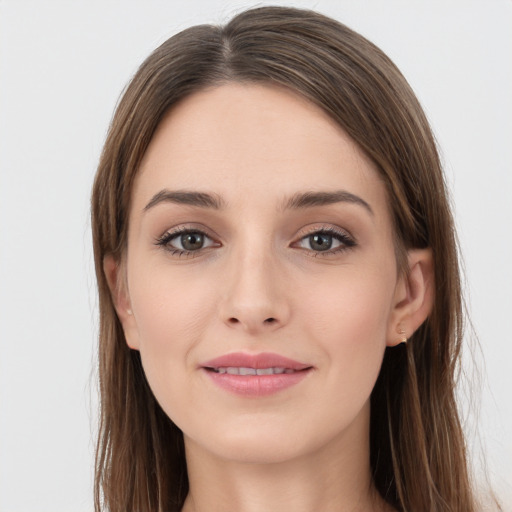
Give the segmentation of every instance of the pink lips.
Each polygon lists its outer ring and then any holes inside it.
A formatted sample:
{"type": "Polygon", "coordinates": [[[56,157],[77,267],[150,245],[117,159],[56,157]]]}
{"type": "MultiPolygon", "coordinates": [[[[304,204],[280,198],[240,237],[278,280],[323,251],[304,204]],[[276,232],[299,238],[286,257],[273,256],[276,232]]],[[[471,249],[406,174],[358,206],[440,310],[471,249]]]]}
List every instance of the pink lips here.
{"type": "Polygon", "coordinates": [[[201,364],[201,369],[219,386],[233,393],[246,396],[264,396],[276,393],[298,383],[312,370],[312,366],[272,353],[249,354],[243,353],[230,353],[201,364]]]}

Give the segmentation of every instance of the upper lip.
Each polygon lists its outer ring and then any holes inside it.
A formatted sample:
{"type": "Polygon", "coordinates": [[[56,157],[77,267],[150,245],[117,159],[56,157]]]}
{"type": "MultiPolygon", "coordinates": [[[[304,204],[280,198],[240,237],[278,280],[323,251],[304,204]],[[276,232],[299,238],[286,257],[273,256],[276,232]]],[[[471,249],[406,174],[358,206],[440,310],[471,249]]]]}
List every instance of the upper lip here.
{"type": "Polygon", "coordinates": [[[280,368],[291,369],[297,371],[304,370],[312,366],[274,353],[261,353],[257,354],[239,353],[229,353],[205,362],[200,365],[204,368],[219,368],[232,367],[261,369],[268,368],[280,368]]]}

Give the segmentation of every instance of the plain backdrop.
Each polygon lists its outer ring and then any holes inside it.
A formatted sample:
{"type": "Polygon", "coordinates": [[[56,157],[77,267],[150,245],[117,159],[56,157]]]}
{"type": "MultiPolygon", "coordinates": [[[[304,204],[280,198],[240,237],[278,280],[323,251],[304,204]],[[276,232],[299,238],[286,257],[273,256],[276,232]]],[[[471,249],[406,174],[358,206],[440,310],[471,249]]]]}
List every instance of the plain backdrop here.
{"type": "MultiPolygon", "coordinates": [[[[244,1],[194,0],[54,1],[0,0],[0,512],[92,512],[93,457],[97,402],[95,364],[97,309],[89,223],[89,193],[104,138],[118,95],[143,59],[171,34],[196,23],[222,23],[238,11],[257,4],[244,1]]],[[[480,451],[473,432],[478,425],[492,483],[505,502],[505,510],[512,510],[512,221],[512,2],[504,0],[458,1],[306,0],[276,3],[316,9],[334,17],[362,33],[386,51],[407,77],[423,104],[439,142],[452,195],[466,271],[468,303],[481,348],[473,353],[480,373],[475,373],[469,351],[465,358],[470,382],[481,381],[481,394],[466,386],[461,393],[464,403],[481,400],[480,415],[468,416],[467,427],[476,460],[480,451]]]]}

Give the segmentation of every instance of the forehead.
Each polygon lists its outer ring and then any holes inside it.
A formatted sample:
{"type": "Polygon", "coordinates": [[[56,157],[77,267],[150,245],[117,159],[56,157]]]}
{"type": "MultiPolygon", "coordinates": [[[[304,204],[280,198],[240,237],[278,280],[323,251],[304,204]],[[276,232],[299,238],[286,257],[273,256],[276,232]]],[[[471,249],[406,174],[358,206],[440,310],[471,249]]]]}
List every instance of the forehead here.
{"type": "Polygon", "coordinates": [[[346,133],[321,109],[294,92],[278,86],[230,83],[201,91],[189,96],[171,109],[160,124],[143,158],[134,189],[134,206],[138,208],[160,189],[198,190],[216,193],[224,197],[228,203],[240,199],[244,195],[280,199],[301,190],[331,190],[346,189],[350,192],[365,195],[372,202],[385,202],[384,187],[373,164],[346,133]]]}

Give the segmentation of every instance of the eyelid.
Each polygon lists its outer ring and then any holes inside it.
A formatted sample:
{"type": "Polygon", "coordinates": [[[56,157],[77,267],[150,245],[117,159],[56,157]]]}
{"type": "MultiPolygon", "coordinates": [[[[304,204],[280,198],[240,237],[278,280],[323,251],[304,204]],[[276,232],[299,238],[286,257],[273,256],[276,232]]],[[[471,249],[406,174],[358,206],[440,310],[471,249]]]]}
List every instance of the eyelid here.
{"type": "Polygon", "coordinates": [[[337,234],[345,235],[350,238],[354,238],[350,232],[346,229],[336,225],[329,223],[313,223],[301,229],[298,236],[302,237],[310,235],[319,232],[325,232],[337,234]]]}
{"type": "Polygon", "coordinates": [[[212,234],[211,230],[202,225],[194,224],[181,224],[179,225],[168,229],[154,240],[155,245],[162,248],[175,256],[181,256],[194,257],[198,256],[205,251],[213,247],[220,247],[222,244],[218,241],[218,237],[212,234]],[[202,235],[213,243],[193,251],[170,246],[170,242],[180,236],[188,233],[197,233],[202,235]]]}
{"type": "MultiPolygon", "coordinates": [[[[317,223],[302,228],[289,246],[296,249],[300,249],[312,256],[327,256],[351,249],[357,245],[357,241],[348,230],[331,224],[325,224],[317,223]],[[314,234],[326,234],[331,236],[340,242],[339,246],[321,251],[299,246],[305,239],[314,234]]],[[[155,239],[155,245],[160,247],[169,252],[175,256],[180,256],[195,257],[212,248],[223,246],[218,237],[212,231],[204,225],[192,223],[193,224],[181,224],[167,230],[161,235],[155,239]],[[179,236],[188,233],[198,233],[213,242],[196,250],[191,250],[181,249],[170,245],[171,241],[179,236]]]]}
{"type": "Polygon", "coordinates": [[[303,250],[311,255],[315,257],[332,255],[338,253],[354,248],[357,244],[355,237],[346,229],[330,224],[315,224],[309,226],[297,236],[291,246],[303,250]],[[328,249],[324,251],[315,251],[315,250],[297,246],[300,243],[308,237],[315,234],[327,234],[332,236],[342,243],[333,249],[328,249]]]}
{"type": "Polygon", "coordinates": [[[195,232],[203,234],[209,238],[218,241],[220,237],[211,229],[202,224],[198,223],[191,222],[191,223],[184,222],[171,227],[162,232],[162,234],[155,238],[158,240],[168,235],[176,236],[185,233],[191,232],[195,232]]]}
{"type": "Polygon", "coordinates": [[[334,235],[338,235],[351,240],[355,243],[356,239],[347,229],[328,223],[316,223],[306,226],[300,230],[295,239],[297,240],[302,239],[313,234],[320,233],[326,233],[334,235]]]}

